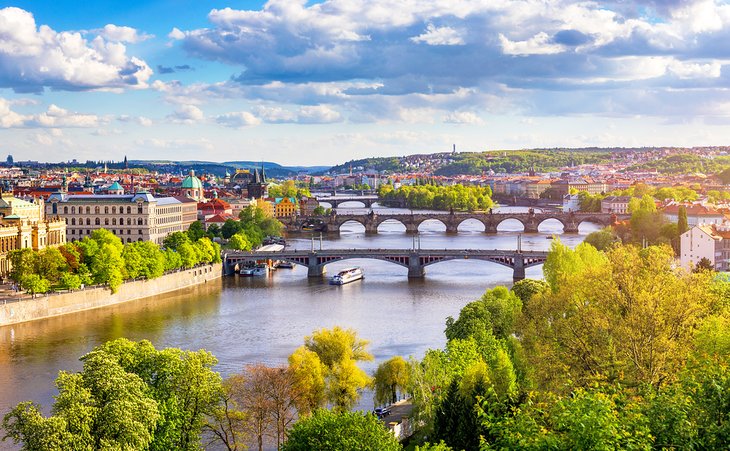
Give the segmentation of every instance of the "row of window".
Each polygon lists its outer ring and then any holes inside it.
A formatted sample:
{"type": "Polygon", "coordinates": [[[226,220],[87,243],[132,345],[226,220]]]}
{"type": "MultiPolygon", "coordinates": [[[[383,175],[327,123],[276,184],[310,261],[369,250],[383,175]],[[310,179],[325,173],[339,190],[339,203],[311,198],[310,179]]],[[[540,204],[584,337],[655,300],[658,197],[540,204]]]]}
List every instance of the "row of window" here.
{"type": "MultiPolygon", "coordinates": [[[[139,217],[136,222],[137,225],[145,225],[146,221],[139,217]]],[[[94,223],[96,225],[101,225],[101,218],[95,218],[94,223]]],[[[70,225],[77,225],[76,218],[71,218],[70,225]]],[[[104,221],[104,225],[110,225],[110,219],[105,217],[104,221]]],[[[117,219],[112,217],[111,221],[111,225],[117,225],[117,219]]],[[[128,225],[133,225],[133,222],[131,218],[127,218],[126,223],[128,225]]],[[[84,219],[79,217],[78,225],[84,225],[84,219]]],[[[91,219],[86,217],[86,225],[91,225],[91,219]]],[[[119,218],[119,225],[124,225],[124,218],[119,218]]],[[[69,220],[67,217],[65,220],[67,225],[69,224],[69,220]]]]}
{"type": "MultiPolygon", "coordinates": [[[[81,238],[77,239],[72,237],[71,242],[80,241],[81,241],[81,238]]],[[[126,243],[130,243],[132,242],[132,238],[128,238],[130,237],[126,238],[126,243]]],[[[137,239],[138,242],[143,241],[142,237],[137,239]]],[[[124,239],[121,240],[124,242],[124,239]]]]}
{"type": "MultiPolygon", "coordinates": [[[[78,230],[78,235],[90,235],[90,233],[94,230],[92,229],[87,229],[83,230],[78,230]]],[[[113,234],[118,235],[124,235],[124,230],[110,230],[113,234]]],[[[71,229],[70,234],[72,235],[76,235],[76,229],[71,229]]],[[[127,229],[126,232],[127,235],[131,235],[131,229],[127,229]]],[[[138,233],[139,235],[143,235],[143,231],[140,229],[138,229],[138,233]]]]}
{"type": "MultiPolygon", "coordinates": [[[[63,214],[72,214],[76,214],[76,207],[74,206],[69,207],[64,205],[63,210],[63,214]]],[[[101,207],[95,205],[94,210],[94,214],[101,214],[101,207]]],[[[137,214],[143,214],[143,208],[140,203],[137,207],[137,214]]],[[[53,205],[53,214],[58,214],[57,204],[55,202],[53,205]]],[[[91,207],[86,205],[85,210],[85,214],[91,214],[91,207]]],[[[111,214],[117,214],[117,207],[112,205],[111,210],[111,214]]],[[[104,214],[110,214],[110,209],[107,205],[104,208],[104,214]]],[[[132,207],[127,205],[126,212],[128,214],[132,214],[132,207]]],[[[84,214],[84,207],[78,207],[78,214],[84,214]]],[[[124,207],[120,205],[118,213],[123,214],[124,212],[124,207]]]]}

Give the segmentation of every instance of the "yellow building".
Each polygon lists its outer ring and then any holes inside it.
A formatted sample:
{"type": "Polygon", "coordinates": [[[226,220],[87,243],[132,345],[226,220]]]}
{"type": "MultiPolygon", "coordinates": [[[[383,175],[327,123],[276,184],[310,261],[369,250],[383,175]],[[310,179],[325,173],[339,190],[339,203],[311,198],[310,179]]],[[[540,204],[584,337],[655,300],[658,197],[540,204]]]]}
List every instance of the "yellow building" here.
{"type": "Polygon", "coordinates": [[[299,208],[297,202],[296,198],[290,197],[286,197],[282,198],[275,198],[274,203],[274,216],[278,218],[281,217],[287,217],[296,216],[299,208]]]}
{"type": "Polygon", "coordinates": [[[18,249],[29,248],[35,250],[40,250],[48,247],[59,246],[66,242],[66,222],[56,216],[46,217],[44,210],[44,203],[42,198],[35,199],[29,201],[15,197],[12,192],[3,192],[0,196],[0,275],[5,276],[10,272],[10,263],[8,256],[11,251],[18,249]]]}

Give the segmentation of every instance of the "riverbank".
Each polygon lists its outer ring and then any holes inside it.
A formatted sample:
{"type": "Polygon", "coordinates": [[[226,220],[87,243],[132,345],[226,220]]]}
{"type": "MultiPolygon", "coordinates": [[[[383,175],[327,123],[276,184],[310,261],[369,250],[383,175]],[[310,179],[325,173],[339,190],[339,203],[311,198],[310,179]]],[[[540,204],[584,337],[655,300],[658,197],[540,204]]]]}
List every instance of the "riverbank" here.
{"type": "Polygon", "coordinates": [[[25,298],[16,302],[5,302],[0,305],[0,326],[14,324],[104,307],[130,301],[158,295],[182,289],[220,279],[222,272],[222,264],[209,264],[170,273],[154,279],[130,281],[122,284],[116,293],[112,293],[107,287],[99,287],[63,293],[55,293],[47,295],[39,295],[35,298],[25,298]]]}

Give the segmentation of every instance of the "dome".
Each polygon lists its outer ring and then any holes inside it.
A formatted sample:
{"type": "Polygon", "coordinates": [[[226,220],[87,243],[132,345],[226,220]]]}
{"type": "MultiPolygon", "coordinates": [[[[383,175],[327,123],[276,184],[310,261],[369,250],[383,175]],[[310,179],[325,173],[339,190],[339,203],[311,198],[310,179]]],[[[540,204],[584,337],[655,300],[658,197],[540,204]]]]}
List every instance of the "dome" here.
{"type": "Polygon", "coordinates": [[[116,181],[107,189],[110,191],[123,191],[123,187],[116,181]]]}
{"type": "Polygon", "coordinates": [[[182,188],[187,189],[198,189],[202,190],[203,187],[200,179],[196,177],[193,170],[191,170],[190,175],[183,180],[182,184],[182,188]]]}

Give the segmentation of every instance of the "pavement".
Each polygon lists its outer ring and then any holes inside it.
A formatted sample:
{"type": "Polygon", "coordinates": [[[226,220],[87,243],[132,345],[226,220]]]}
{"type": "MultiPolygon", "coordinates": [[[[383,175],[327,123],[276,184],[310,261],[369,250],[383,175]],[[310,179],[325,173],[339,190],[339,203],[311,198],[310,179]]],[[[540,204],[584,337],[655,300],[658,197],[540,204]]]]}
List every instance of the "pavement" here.
{"type": "Polygon", "coordinates": [[[381,418],[386,424],[393,422],[400,423],[403,417],[410,417],[414,407],[410,399],[409,399],[399,401],[394,404],[390,405],[391,413],[388,415],[381,418]]]}

